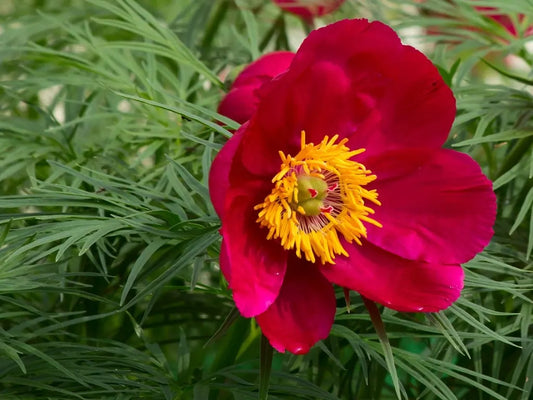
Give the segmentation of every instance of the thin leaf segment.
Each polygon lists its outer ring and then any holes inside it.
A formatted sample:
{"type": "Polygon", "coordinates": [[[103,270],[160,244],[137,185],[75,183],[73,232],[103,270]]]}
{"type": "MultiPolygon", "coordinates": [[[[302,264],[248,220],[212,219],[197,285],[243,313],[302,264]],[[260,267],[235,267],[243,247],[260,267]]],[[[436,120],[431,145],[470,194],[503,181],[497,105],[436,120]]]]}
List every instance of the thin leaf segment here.
{"type": "Polygon", "coordinates": [[[337,143],[338,135],[331,137],[325,136],[318,145],[305,142],[305,131],[301,132],[301,150],[294,156],[279,152],[282,161],[280,171],[272,180],[274,187],[263,203],[256,205],[254,209],[259,210],[257,222],[269,230],[267,239],[280,239],[280,243],[285,250],[293,250],[300,259],[304,254],[306,261],[315,262],[317,258],[322,262],[334,264],[335,255],[349,256],[341,243],[341,236],[349,243],[354,241],[361,245],[360,237],[366,237],[367,233],[363,221],[379,227],[383,226],[370,217],[375,211],[364,203],[370,202],[380,206],[377,190],[368,190],[363,187],[377,178],[365,166],[351,159],[362,153],[365,149],[352,150],[345,145],[348,139],[343,139],[337,143]]]}

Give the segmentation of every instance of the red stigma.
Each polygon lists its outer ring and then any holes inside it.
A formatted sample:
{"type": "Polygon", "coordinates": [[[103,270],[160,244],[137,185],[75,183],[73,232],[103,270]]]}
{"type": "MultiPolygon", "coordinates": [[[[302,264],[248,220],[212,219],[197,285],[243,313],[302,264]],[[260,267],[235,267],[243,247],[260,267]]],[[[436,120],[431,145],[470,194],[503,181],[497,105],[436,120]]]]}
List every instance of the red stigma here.
{"type": "Polygon", "coordinates": [[[333,207],[330,205],[326,207],[320,207],[320,211],[323,213],[328,213],[328,214],[332,212],[333,211],[333,207]]]}

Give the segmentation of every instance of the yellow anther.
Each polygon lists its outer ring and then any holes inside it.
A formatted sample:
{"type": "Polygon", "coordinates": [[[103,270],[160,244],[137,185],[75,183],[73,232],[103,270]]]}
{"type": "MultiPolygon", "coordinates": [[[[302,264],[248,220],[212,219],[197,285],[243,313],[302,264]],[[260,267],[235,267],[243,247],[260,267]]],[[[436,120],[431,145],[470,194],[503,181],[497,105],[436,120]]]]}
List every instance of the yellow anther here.
{"type": "Polygon", "coordinates": [[[317,259],[322,263],[333,263],[336,255],[349,256],[341,243],[340,239],[361,244],[361,238],[366,237],[367,232],[363,222],[381,227],[382,225],[370,217],[374,212],[365,202],[379,205],[377,190],[369,190],[363,187],[377,178],[363,165],[352,160],[354,156],[363,153],[364,149],[352,150],[346,146],[347,138],[338,141],[338,134],[331,137],[325,136],[319,144],[306,143],[304,130],[301,134],[301,149],[295,156],[280,154],[281,163],[280,170],[272,180],[273,186],[272,192],[255,209],[259,211],[257,222],[268,230],[267,239],[279,239],[282,247],[287,250],[294,250],[296,255],[314,263],[317,259]]]}

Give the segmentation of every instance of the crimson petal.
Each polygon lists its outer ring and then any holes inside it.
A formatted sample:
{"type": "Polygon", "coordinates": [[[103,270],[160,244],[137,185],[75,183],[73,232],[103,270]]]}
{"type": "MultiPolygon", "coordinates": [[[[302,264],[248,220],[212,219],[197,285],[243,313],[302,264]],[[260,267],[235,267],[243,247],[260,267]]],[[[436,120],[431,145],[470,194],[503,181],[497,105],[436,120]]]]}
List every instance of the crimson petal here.
{"type": "Polygon", "coordinates": [[[217,112],[241,124],[249,120],[257,108],[258,99],[255,93],[257,87],[252,85],[245,85],[233,88],[232,88],[221,101],[218,107],[217,112]]]}
{"type": "Polygon", "coordinates": [[[493,234],[492,228],[496,214],[496,201],[491,182],[484,176],[478,164],[466,154],[446,149],[405,149],[386,153],[374,158],[366,160],[366,165],[378,178],[369,185],[376,189],[382,205],[374,207],[376,212],[373,218],[382,224],[382,228],[368,226],[368,241],[392,253],[404,258],[435,263],[456,264],[464,263],[472,258],[488,244],[493,234]]]}
{"type": "Polygon", "coordinates": [[[299,259],[292,255],[289,259],[289,263],[282,288],[276,301],[263,313],[256,317],[264,335],[268,338],[272,346],[281,353],[287,350],[295,354],[305,354],[318,341],[327,337],[333,323],[336,309],[335,293],[331,284],[319,271],[315,265],[299,259]]]}
{"type": "Polygon", "coordinates": [[[463,287],[464,272],[459,265],[450,265],[407,260],[385,251],[365,241],[362,246],[346,244],[345,249],[349,252],[349,257],[338,257],[335,265],[329,264],[321,266],[321,272],[332,282],[356,291],[367,298],[393,309],[406,312],[434,312],[442,310],[449,306],[460,296],[460,292],[463,287]]]}
{"type": "Polygon", "coordinates": [[[243,162],[252,173],[268,175],[273,172],[267,167],[279,164],[278,150],[288,154],[294,154],[299,150],[300,130],[306,130],[308,142],[319,142],[324,135],[335,135],[351,138],[349,143],[352,148],[366,147],[365,157],[388,150],[414,146],[439,147],[445,142],[455,115],[455,101],[452,93],[440,76],[437,69],[423,54],[411,47],[403,45],[394,31],[382,23],[363,20],[344,20],[312,32],[299,49],[288,71],[274,80],[262,86],[257,111],[250,121],[250,126],[244,142],[243,162]]]}
{"type": "Polygon", "coordinates": [[[248,120],[256,110],[258,102],[257,89],[267,82],[271,80],[276,76],[284,72],[289,66],[295,54],[288,51],[276,51],[264,55],[255,61],[249,64],[238,76],[232,85],[230,90],[222,100],[218,107],[218,113],[228,117],[242,124],[248,120]]]}
{"type": "Polygon", "coordinates": [[[209,175],[209,191],[211,200],[215,210],[221,219],[222,218],[224,209],[225,198],[229,185],[229,174],[232,162],[243,135],[246,125],[243,125],[224,145],[215,158],[212,164],[209,175]]]}
{"type": "MultiPolygon", "coordinates": [[[[246,317],[253,317],[265,311],[276,299],[284,279],[287,262],[287,253],[275,240],[266,240],[267,231],[263,229],[255,222],[257,214],[253,207],[264,199],[264,189],[259,181],[249,181],[241,186],[234,189],[230,189],[227,194],[228,200],[225,208],[221,231],[224,238],[225,249],[221,258],[221,268],[229,282],[229,286],[232,290],[235,303],[242,315],[246,317]]],[[[266,183],[269,188],[269,182],[266,183]]]]}
{"type": "Polygon", "coordinates": [[[288,51],[276,51],[267,53],[251,63],[241,72],[235,80],[232,86],[237,87],[247,85],[251,85],[260,86],[266,81],[270,80],[287,70],[293,60],[295,53],[288,51]]]}

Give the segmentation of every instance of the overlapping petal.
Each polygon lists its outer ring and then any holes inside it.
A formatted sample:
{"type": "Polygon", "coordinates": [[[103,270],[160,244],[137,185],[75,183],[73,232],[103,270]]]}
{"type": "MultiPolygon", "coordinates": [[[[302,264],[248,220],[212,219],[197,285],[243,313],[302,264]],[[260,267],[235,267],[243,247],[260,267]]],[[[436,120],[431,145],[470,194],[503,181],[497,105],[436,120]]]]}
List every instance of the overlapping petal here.
{"type": "Polygon", "coordinates": [[[265,83],[287,70],[295,54],[288,51],[276,51],[264,55],[244,68],[233,83],[229,91],[219,104],[217,111],[221,114],[230,118],[242,124],[248,120],[256,110],[259,100],[257,94],[257,90],[265,83]]]}
{"type": "Polygon", "coordinates": [[[247,85],[254,85],[258,87],[266,81],[270,80],[286,71],[289,67],[296,53],[289,51],[274,51],[263,55],[251,63],[243,69],[233,83],[232,87],[237,87],[247,85]]]}
{"type": "Polygon", "coordinates": [[[379,177],[371,184],[373,188],[377,189],[382,206],[376,207],[374,218],[382,224],[382,228],[368,226],[368,241],[396,255],[411,260],[450,264],[463,263],[471,259],[488,244],[493,234],[492,227],[496,214],[496,202],[491,183],[483,174],[478,164],[465,154],[445,149],[425,149],[414,148],[387,152],[366,160],[366,166],[379,177]]]}
{"type": "Polygon", "coordinates": [[[330,281],[356,291],[362,295],[372,300],[395,310],[409,312],[434,312],[447,308],[459,297],[463,284],[464,273],[460,265],[436,263],[428,263],[421,261],[411,261],[385,251],[365,241],[362,246],[354,245],[346,245],[349,254],[348,258],[339,258],[334,265],[329,264],[321,266],[321,271],[330,281]]]}
{"type": "Polygon", "coordinates": [[[345,0],[273,0],[278,6],[284,10],[299,16],[305,19],[310,19],[314,17],[319,17],[331,13],[340,7],[345,0]]]}
{"type": "Polygon", "coordinates": [[[231,88],[219,105],[217,112],[241,124],[249,120],[257,108],[258,99],[255,93],[258,87],[255,85],[244,85],[237,87],[231,88]]]}
{"type": "Polygon", "coordinates": [[[296,354],[306,353],[316,342],[327,337],[333,323],[336,309],[335,295],[332,285],[319,271],[316,265],[301,260],[292,255],[289,258],[290,269],[288,268],[281,290],[277,299],[264,313],[256,317],[264,335],[268,338],[272,346],[281,353],[287,350],[296,354]]]}
{"type": "Polygon", "coordinates": [[[252,181],[239,187],[228,189],[221,231],[225,245],[225,257],[221,258],[221,263],[229,263],[229,265],[221,265],[221,270],[231,272],[225,275],[232,290],[235,303],[242,315],[246,317],[253,317],[265,311],[276,299],[282,284],[287,266],[287,252],[283,251],[275,241],[266,240],[265,233],[255,221],[258,213],[252,208],[264,197],[265,185],[259,181],[252,181]]]}
{"type": "Polygon", "coordinates": [[[278,164],[278,149],[292,155],[298,148],[300,131],[305,130],[309,141],[320,141],[323,136],[337,134],[341,137],[352,137],[351,145],[355,148],[365,147],[367,156],[391,149],[415,146],[440,147],[446,139],[455,115],[455,102],[452,92],[444,83],[437,70],[423,54],[408,46],[403,45],[394,31],[382,23],[363,20],[346,20],[312,32],[302,45],[287,72],[278,79],[263,86],[259,94],[261,100],[256,113],[250,122],[248,138],[243,144],[245,148],[243,161],[247,168],[254,173],[268,175],[271,171],[266,167],[278,164]]]}
{"type": "Polygon", "coordinates": [[[232,162],[243,135],[246,126],[242,126],[226,143],[218,153],[212,164],[209,175],[209,191],[211,200],[216,212],[221,219],[223,216],[224,206],[226,199],[226,193],[229,186],[229,175],[232,162]]]}

